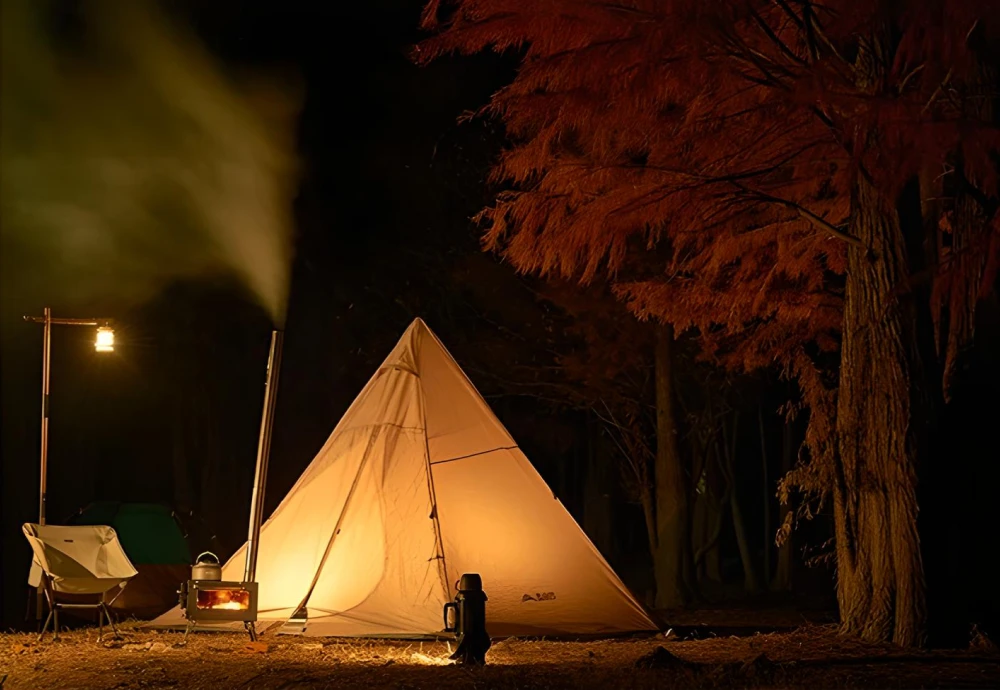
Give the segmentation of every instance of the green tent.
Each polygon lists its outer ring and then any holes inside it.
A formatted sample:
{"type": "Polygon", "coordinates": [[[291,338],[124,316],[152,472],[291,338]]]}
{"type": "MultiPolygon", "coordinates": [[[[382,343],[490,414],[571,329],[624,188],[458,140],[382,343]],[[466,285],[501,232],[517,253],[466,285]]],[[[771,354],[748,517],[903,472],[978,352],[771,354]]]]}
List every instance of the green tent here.
{"type": "Polygon", "coordinates": [[[84,525],[108,525],[114,528],[127,555],[134,565],[161,565],[176,564],[191,565],[191,555],[185,535],[172,510],[165,505],[146,503],[127,503],[110,501],[94,502],[82,509],[70,519],[69,524],[84,525]]]}
{"type": "Polygon", "coordinates": [[[66,521],[71,525],[109,525],[115,529],[121,545],[138,572],[111,607],[118,614],[139,618],[151,618],[159,615],[176,604],[180,583],[189,577],[192,557],[187,538],[173,511],[168,506],[157,504],[104,501],[90,504],[66,521]]]}

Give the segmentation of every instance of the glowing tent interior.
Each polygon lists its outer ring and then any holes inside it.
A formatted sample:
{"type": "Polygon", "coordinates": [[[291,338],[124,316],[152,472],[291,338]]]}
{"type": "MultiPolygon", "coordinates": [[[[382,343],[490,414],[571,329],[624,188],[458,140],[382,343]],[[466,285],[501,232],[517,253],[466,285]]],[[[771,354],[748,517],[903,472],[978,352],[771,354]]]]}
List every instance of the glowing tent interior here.
{"type": "MultiPolygon", "coordinates": [[[[656,630],[654,623],[554,495],[452,357],[423,321],[417,318],[361,392],[319,452],[261,530],[256,580],[259,584],[258,623],[296,621],[282,630],[314,636],[433,636],[443,630],[442,606],[453,597],[461,573],[481,573],[487,595],[488,628],[491,635],[571,635],[656,630]]],[[[241,580],[246,545],[224,565],[222,580],[241,580]]],[[[152,627],[181,628],[187,623],[178,607],[151,622],[152,627]]],[[[198,625],[197,629],[234,628],[240,624],[198,625]]]]}

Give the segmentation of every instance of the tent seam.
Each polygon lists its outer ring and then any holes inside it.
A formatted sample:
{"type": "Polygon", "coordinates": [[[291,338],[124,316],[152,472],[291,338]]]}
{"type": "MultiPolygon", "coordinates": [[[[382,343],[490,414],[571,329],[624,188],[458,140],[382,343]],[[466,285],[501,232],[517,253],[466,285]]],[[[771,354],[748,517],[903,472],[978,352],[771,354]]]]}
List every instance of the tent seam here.
{"type": "Polygon", "coordinates": [[[424,430],[425,465],[426,469],[429,493],[432,504],[432,517],[435,528],[438,551],[437,555],[440,560],[440,573],[446,601],[451,599],[451,587],[449,582],[445,550],[438,509],[438,505],[431,466],[429,446],[429,435],[427,417],[426,395],[421,382],[418,378],[418,388],[420,393],[421,413],[424,430]]]}

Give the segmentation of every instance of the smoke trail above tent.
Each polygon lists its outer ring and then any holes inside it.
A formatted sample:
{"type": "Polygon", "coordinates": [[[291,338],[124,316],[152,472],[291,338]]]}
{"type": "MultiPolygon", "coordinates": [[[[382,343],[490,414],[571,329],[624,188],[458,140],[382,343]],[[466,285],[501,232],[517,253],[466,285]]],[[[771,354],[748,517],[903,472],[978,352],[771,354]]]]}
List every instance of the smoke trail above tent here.
{"type": "Polygon", "coordinates": [[[294,191],[293,128],[299,100],[285,88],[257,80],[238,89],[203,46],[176,26],[150,2],[98,0],[62,4],[77,7],[76,14],[55,16],[55,4],[36,0],[8,0],[4,5],[0,83],[0,231],[2,235],[4,303],[44,300],[64,304],[106,300],[139,302],[175,280],[227,275],[238,279],[278,325],[283,321],[289,281],[291,250],[291,201],[294,191]]]}

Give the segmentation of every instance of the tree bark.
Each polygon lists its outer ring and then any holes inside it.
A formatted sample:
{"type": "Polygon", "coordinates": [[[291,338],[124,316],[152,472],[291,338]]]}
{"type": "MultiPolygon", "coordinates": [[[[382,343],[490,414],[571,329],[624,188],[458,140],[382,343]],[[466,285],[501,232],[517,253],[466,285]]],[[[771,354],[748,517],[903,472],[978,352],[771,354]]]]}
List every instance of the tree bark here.
{"type": "MultiPolygon", "coordinates": [[[[862,169],[852,192],[849,232],[860,240],[864,247],[850,246],[848,251],[837,418],[839,461],[834,497],[837,568],[837,591],[842,630],[873,642],[891,641],[904,646],[918,646],[924,641],[926,612],[923,569],[917,526],[917,445],[912,422],[912,375],[920,370],[915,337],[916,320],[911,303],[902,304],[899,292],[908,279],[906,245],[895,204],[877,189],[862,169]]],[[[875,94],[880,87],[882,73],[891,62],[888,33],[868,37],[861,45],[856,64],[859,86],[875,94]]],[[[866,152],[876,152],[880,143],[878,130],[860,130],[855,133],[866,152]]]]}
{"type": "Polygon", "coordinates": [[[692,564],[690,553],[688,490],[684,469],[678,446],[673,404],[672,360],[673,356],[673,328],[668,325],[659,325],[655,349],[655,373],[657,416],[657,444],[655,465],[656,521],[656,541],[654,555],[654,569],[657,587],[656,604],[657,608],[676,608],[689,602],[690,592],[688,586],[692,564]]]}
{"type": "Polygon", "coordinates": [[[911,370],[913,317],[900,303],[896,291],[905,277],[906,261],[903,238],[895,210],[865,178],[859,178],[852,201],[851,232],[870,249],[849,248],[837,421],[841,472],[834,496],[839,600],[842,629],[870,641],[891,641],[906,646],[920,645],[924,638],[925,607],[923,569],[917,532],[916,471],[916,445],[911,426],[911,370]]]}

